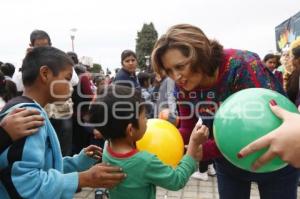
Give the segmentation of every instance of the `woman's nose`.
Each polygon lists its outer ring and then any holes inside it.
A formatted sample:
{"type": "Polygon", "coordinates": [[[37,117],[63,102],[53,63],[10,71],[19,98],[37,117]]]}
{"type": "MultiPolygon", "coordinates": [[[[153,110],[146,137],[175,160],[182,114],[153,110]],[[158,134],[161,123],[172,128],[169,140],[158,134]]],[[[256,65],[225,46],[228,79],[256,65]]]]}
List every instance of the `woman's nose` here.
{"type": "Polygon", "coordinates": [[[175,81],[179,80],[182,76],[180,73],[176,72],[174,72],[174,75],[175,79],[174,77],[175,81]]]}

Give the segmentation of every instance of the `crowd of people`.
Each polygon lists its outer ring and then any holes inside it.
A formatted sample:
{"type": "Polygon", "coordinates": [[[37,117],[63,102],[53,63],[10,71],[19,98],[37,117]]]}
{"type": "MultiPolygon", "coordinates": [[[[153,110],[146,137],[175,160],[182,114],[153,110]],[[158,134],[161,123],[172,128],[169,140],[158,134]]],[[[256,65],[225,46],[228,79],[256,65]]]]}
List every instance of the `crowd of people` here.
{"type": "Polygon", "coordinates": [[[27,50],[20,71],[15,71],[15,66],[10,63],[0,63],[0,198],[70,198],[83,187],[100,187],[109,188],[110,198],[155,198],[155,186],[160,186],[174,191],[184,187],[190,177],[202,180],[208,180],[208,175],[217,176],[219,195],[222,199],[237,199],[250,198],[251,182],[257,182],[261,198],[266,199],[286,198],[291,199],[297,198],[297,186],[299,179],[299,171],[296,167],[300,167],[300,139],[299,115],[287,112],[276,105],[274,101],[270,102],[270,109],[285,122],[277,129],[242,149],[236,156],[242,158],[264,147],[270,146],[268,152],[253,164],[254,171],[277,155],[290,164],[281,169],[267,173],[259,173],[242,170],[231,163],[219,152],[213,137],[213,120],[218,106],[232,94],[243,89],[258,87],[270,89],[287,96],[296,106],[300,105],[299,79],[300,73],[300,39],[293,42],[288,49],[280,54],[268,54],[261,60],[257,54],[246,50],[226,49],[217,41],[209,39],[200,28],[187,24],[181,24],[170,27],[157,41],[153,49],[151,57],[152,70],[137,72],[138,63],[136,53],[131,50],[124,50],[121,55],[121,67],[113,77],[92,73],[89,65],[79,61],[76,52],[64,52],[54,47],[48,34],[41,30],[34,30],[30,36],[30,45],[27,50]],[[146,123],[149,118],[159,118],[167,120],[177,127],[186,146],[186,152],[176,169],[166,165],[155,156],[147,152],[137,150],[136,142],[142,138],[146,130],[146,123]],[[197,123],[201,117],[203,124],[197,123]]]}

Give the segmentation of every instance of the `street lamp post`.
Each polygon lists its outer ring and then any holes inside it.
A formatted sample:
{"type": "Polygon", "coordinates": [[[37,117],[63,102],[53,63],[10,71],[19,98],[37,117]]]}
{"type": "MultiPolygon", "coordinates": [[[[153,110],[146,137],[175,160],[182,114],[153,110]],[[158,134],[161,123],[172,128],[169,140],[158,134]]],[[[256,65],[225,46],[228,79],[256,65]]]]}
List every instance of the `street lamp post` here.
{"type": "Polygon", "coordinates": [[[146,62],[145,61],[146,67],[146,71],[149,72],[150,72],[150,56],[148,55],[145,56],[146,62]]]}
{"type": "Polygon", "coordinates": [[[76,28],[72,28],[71,30],[70,28],[70,34],[72,45],[72,50],[74,53],[74,46],[75,34],[77,30],[76,28]]]}

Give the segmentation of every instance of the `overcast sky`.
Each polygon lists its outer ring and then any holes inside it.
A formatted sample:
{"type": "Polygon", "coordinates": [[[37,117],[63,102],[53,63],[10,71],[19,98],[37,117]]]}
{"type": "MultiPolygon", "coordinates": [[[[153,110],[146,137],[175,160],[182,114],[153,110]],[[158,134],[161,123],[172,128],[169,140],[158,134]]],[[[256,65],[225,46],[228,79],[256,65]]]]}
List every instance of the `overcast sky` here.
{"type": "Polygon", "coordinates": [[[50,35],[53,45],[65,51],[71,51],[70,28],[77,28],[75,39],[75,52],[80,56],[91,56],[95,62],[100,63],[103,67],[112,69],[120,66],[120,54],[125,49],[135,49],[136,33],[141,30],[143,23],[153,22],[159,35],[163,34],[170,26],[180,23],[189,23],[200,27],[208,37],[216,39],[227,48],[247,49],[258,53],[261,57],[272,50],[275,51],[275,27],[288,18],[300,11],[300,0],[200,0],[84,0],[50,0],[46,1],[40,0],[0,0],[0,7],[0,61],[5,62],[11,62],[19,65],[29,44],[29,36],[32,30],[39,29],[47,31],[50,35]]]}

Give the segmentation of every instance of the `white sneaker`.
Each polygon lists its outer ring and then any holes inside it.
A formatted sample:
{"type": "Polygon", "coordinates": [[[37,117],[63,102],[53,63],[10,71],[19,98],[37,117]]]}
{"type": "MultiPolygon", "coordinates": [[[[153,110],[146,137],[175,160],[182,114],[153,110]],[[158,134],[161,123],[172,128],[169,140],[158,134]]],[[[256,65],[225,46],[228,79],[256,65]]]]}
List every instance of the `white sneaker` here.
{"type": "Polygon", "coordinates": [[[199,180],[206,181],[208,180],[208,173],[207,172],[201,173],[198,171],[196,172],[194,172],[191,177],[199,180]]]}
{"type": "Polygon", "coordinates": [[[216,172],[214,168],[213,164],[209,164],[211,165],[208,165],[208,172],[207,170],[208,175],[213,176],[217,175],[216,174],[216,172]]]}

